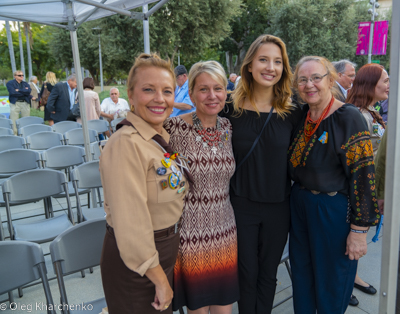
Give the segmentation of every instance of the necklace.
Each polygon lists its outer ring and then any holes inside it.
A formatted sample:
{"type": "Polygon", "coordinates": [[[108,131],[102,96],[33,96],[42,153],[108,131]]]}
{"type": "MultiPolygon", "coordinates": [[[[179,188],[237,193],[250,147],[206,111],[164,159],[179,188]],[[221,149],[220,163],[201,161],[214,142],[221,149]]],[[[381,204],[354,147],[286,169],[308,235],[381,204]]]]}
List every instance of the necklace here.
{"type": "MultiPolygon", "coordinates": [[[[211,147],[211,151],[216,155],[218,145],[221,149],[223,147],[223,143],[221,141],[223,138],[222,133],[222,129],[219,116],[217,117],[216,128],[214,131],[208,131],[207,132],[208,128],[203,128],[202,124],[195,111],[192,113],[193,125],[195,130],[197,134],[196,139],[197,142],[203,141],[203,148],[211,147]]],[[[225,139],[229,136],[226,134],[225,139]]]]}
{"type": "Polygon", "coordinates": [[[332,106],[335,99],[332,95],[331,100],[327,107],[326,107],[319,118],[315,121],[310,118],[311,114],[310,110],[308,111],[307,116],[305,120],[304,127],[304,133],[306,142],[308,142],[312,135],[315,133],[323,119],[326,117],[330,110],[332,106]]]}

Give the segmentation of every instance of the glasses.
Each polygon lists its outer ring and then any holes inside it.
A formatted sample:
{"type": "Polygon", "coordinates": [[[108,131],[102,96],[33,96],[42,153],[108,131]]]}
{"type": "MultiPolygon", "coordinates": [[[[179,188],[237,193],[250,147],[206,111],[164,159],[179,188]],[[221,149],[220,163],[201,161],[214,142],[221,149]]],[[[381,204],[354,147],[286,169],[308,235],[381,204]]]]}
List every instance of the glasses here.
{"type": "Polygon", "coordinates": [[[348,75],[344,73],[341,72],[341,74],[345,75],[350,78],[353,79],[357,76],[355,74],[353,75],[348,75]]]}
{"type": "Polygon", "coordinates": [[[318,83],[320,83],[324,77],[328,75],[328,73],[327,73],[324,75],[316,74],[312,75],[309,79],[304,77],[299,78],[297,82],[298,84],[298,86],[304,86],[310,81],[315,84],[318,83]]]}
{"type": "Polygon", "coordinates": [[[22,77],[25,75],[21,74],[21,75],[17,75],[15,76],[22,77]]]}

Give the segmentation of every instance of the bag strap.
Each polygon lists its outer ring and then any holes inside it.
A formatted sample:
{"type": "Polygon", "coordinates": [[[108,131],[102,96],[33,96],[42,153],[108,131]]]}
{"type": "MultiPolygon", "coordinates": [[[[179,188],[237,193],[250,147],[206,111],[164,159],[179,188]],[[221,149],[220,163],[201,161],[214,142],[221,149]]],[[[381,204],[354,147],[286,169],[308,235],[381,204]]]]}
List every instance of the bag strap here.
{"type": "Polygon", "coordinates": [[[236,172],[239,169],[251,154],[258,142],[263,132],[271,117],[274,109],[274,107],[272,106],[269,114],[265,122],[261,131],[255,140],[250,150],[244,158],[239,164],[236,168],[236,172]]]}

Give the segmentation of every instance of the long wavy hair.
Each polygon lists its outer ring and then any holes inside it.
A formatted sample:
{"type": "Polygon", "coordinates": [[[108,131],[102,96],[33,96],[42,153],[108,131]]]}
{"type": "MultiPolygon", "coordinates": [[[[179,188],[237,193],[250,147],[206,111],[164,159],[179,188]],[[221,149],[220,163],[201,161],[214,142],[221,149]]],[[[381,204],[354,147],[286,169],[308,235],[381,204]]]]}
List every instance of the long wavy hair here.
{"type": "Polygon", "coordinates": [[[361,109],[369,112],[375,120],[385,128],[385,124],[382,118],[378,112],[374,110],[369,109],[370,104],[374,101],[375,92],[375,88],[381,77],[384,67],[378,64],[371,63],[363,66],[358,71],[354,81],[352,87],[348,93],[346,101],[348,103],[350,103],[361,109]]]}
{"type": "Polygon", "coordinates": [[[249,66],[252,62],[261,46],[265,44],[272,43],[278,46],[281,51],[283,63],[283,70],[281,79],[273,86],[274,97],[272,101],[272,105],[279,116],[283,119],[289,112],[293,106],[290,101],[290,98],[292,94],[291,89],[292,74],[287,53],[285,44],[280,38],[270,35],[265,35],[265,34],[258,37],[251,45],[246,54],[241,67],[241,78],[236,88],[232,94],[234,109],[235,113],[239,116],[243,113],[244,102],[246,98],[249,98],[251,105],[259,115],[259,111],[256,105],[253,94],[254,88],[254,80],[252,75],[249,71],[249,66]]]}

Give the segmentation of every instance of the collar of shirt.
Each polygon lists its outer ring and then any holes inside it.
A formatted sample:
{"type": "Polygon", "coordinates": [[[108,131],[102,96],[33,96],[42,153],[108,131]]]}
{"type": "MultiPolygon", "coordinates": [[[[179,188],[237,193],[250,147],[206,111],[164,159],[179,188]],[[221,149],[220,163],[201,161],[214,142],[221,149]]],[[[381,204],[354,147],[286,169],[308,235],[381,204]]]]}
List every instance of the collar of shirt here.
{"type": "Polygon", "coordinates": [[[346,99],[347,97],[347,90],[345,89],[336,81],[337,85],[338,85],[342,92],[346,99]]]}
{"type": "Polygon", "coordinates": [[[33,82],[31,82],[34,87],[37,91],[39,93],[40,92],[38,86],[33,82]]]}
{"type": "Polygon", "coordinates": [[[71,89],[68,83],[69,82],[66,82],[69,94],[70,105],[70,109],[72,109],[74,105],[75,101],[75,90],[77,89],[71,89]]]}
{"type": "Polygon", "coordinates": [[[144,140],[148,141],[152,139],[154,135],[158,134],[162,136],[167,143],[169,143],[169,139],[170,137],[169,135],[163,127],[162,129],[162,133],[160,134],[152,127],[145,121],[142,118],[131,112],[128,112],[126,119],[133,125],[138,132],[144,139],[144,140]]]}
{"type": "MultiPolygon", "coordinates": [[[[188,91],[188,80],[186,80],[186,81],[181,87],[177,86],[175,92],[175,101],[177,98],[178,94],[179,94],[184,91],[185,92],[188,91]]],[[[184,94],[186,93],[182,93],[184,94]]]]}

